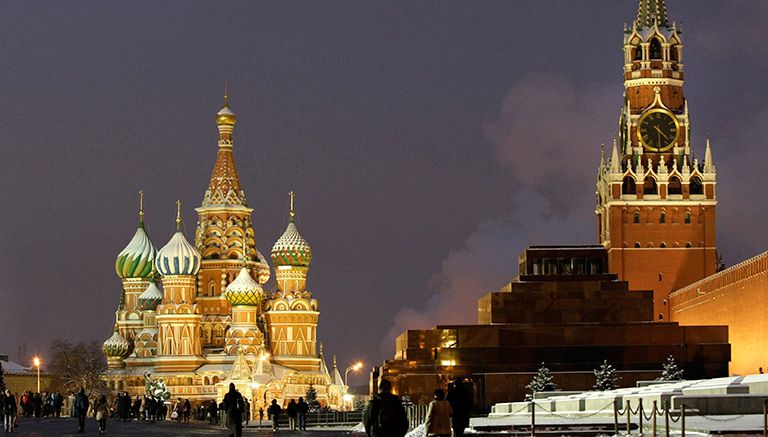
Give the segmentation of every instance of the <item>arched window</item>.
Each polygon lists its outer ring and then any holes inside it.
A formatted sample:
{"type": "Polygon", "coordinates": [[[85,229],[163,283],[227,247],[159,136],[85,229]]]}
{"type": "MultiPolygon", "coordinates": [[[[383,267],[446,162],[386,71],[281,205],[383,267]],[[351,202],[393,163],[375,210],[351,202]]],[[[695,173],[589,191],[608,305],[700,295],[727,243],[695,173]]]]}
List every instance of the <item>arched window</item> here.
{"type": "Polygon", "coordinates": [[[656,38],[652,38],[650,44],[649,50],[650,60],[662,60],[662,47],[660,41],[656,38]]]}
{"type": "Polygon", "coordinates": [[[677,176],[673,176],[669,179],[668,188],[668,194],[671,195],[682,195],[682,185],[680,180],[677,176]]]}
{"type": "Polygon", "coordinates": [[[678,46],[673,46],[669,48],[670,52],[670,59],[673,61],[677,61],[679,60],[678,49],[679,51],[678,46]]]}
{"type": "Polygon", "coordinates": [[[215,281],[212,279],[211,279],[208,284],[208,295],[211,296],[215,296],[215,281]]]}
{"type": "Polygon", "coordinates": [[[661,242],[663,243],[660,243],[659,247],[662,248],[667,248],[667,244],[665,242],[661,242]]]}
{"type": "Polygon", "coordinates": [[[665,224],[666,222],[666,214],[665,212],[661,212],[660,214],[659,223],[661,224],[665,224]]]}
{"type": "Polygon", "coordinates": [[[643,56],[642,51],[642,46],[638,45],[633,49],[634,51],[634,55],[633,60],[636,61],[641,61],[643,56]]]}
{"type": "Polygon", "coordinates": [[[657,194],[657,187],[656,182],[654,178],[650,176],[649,176],[645,178],[645,179],[643,187],[643,193],[646,195],[652,195],[657,194]]]}
{"type": "Polygon", "coordinates": [[[636,193],[636,186],[634,178],[630,176],[628,176],[623,179],[622,188],[622,194],[629,195],[635,195],[636,193]]]}
{"type": "Polygon", "coordinates": [[[699,195],[703,194],[703,185],[701,179],[696,176],[691,178],[690,183],[690,194],[693,195],[699,195]]]}
{"type": "Polygon", "coordinates": [[[690,224],[691,222],[691,212],[689,211],[685,213],[684,219],[684,223],[686,224],[690,224]]]}
{"type": "Polygon", "coordinates": [[[692,247],[692,243],[690,242],[686,242],[685,246],[686,248],[690,248],[692,247]]]}
{"type": "Polygon", "coordinates": [[[638,211],[636,211],[633,216],[633,223],[635,224],[639,224],[640,222],[640,212],[638,211]]]}
{"type": "Polygon", "coordinates": [[[638,242],[635,242],[634,245],[635,248],[640,248],[641,246],[642,245],[638,242]]]}

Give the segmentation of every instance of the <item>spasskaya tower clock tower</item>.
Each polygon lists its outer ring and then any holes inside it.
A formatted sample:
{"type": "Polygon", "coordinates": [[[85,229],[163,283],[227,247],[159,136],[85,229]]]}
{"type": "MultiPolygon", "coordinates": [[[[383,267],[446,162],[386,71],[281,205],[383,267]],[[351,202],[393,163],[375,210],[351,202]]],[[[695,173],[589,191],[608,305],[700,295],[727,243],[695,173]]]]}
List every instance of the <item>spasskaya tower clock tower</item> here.
{"type": "Polygon", "coordinates": [[[665,0],[639,0],[637,20],[624,31],[624,104],[619,117],[619,134],[613,145],[610,157],[601,156],[597,185],[597,216],[599,241],[609,251],[609,269],[628,282],[633,290],[654,290],[655,312],[659,320],[670,320],[667,299],[671,292],[714,273],[718,264],[715,239],[716,175],[709,138],[706,142],[703,161],[696,158],[690,136],[691,129],[687,103],[683,89],[685,76],[681,28],[668,18],[665,0]]]}

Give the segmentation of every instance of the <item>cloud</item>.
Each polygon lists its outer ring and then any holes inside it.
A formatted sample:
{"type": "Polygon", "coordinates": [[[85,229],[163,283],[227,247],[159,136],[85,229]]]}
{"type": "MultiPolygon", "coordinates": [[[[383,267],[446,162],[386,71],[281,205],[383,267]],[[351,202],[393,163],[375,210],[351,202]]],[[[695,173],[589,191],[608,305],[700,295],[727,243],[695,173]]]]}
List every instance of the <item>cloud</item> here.
{"type": "Polygon", "coordinates": [[[482,127],[486,137],[495,145],[500,164],[509,171],[509,180],[494,181],[499,184],[512,183],[518,188],[508,203],[507,215],[480,224],[465,241],[462,248],[449,254],[442,262],[441,272],[434,274],[427,287],[433,294],[422,307],[403,307],[395,317],[394,325],[382,343],[382,351],[390,351],[395,337],[407,329],[423,329],[439,324],[471,324],[477,322],[477,299],[488,292],[496,290],[517,275],[517,257],[526,246],[534,244],[587,244],[595,241],[593,213],[594,189],[600,142],[610,139],[618,112],[615,102],[621,101],[613,91],[593,86],[578,88],[559,76],[551,74],[535,74],[522,79],[510,89],[502,103],[498,118],[482,127]]]}

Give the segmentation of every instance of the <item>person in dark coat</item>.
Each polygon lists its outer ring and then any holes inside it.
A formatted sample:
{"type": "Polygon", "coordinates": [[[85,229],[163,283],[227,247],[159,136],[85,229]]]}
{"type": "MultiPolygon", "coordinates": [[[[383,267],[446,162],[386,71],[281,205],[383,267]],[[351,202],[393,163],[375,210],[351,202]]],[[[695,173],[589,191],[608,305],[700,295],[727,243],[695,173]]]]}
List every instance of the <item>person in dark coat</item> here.
{"type": "Polygon", "coordinates": [[[457,377],[449,388],[446,400],[450,403],[453,412],[452,423],[453,432],[454,437],[460,437],[464,435],[464,431],[469,425],[470,414],[473,404],[473,395],[465,387],[462,378],[457,377]]]}
{"type": "Polygon", "coordinates": [[[6,389],[2,404],[0,404],[0,410],[2,413],[3,419],[4,431],[8,433],[13,432],[16,417],[18,412],[16,404],[16,399],[10,390],[6,389]]]}
{"type": "Polygon", "coordinates": [[[399,397],[391,393],[392,387],[390,380],[382,379],[379,385],[379,393],[370,400],[364,412],[363,421],[366,432],[370,437],[403,437],[407,433],[409,426],[406,412],[399,397]]]}
{"type": "Polygon", "coordinates": [[[270,406],[267,411],[268,414],[272,421],[272,428],[273,432],[279,430],[279,417],[282,410],[280,406],[277,403],[276,399],[273,399],[270,406]]]}
{"type": "Polygon", "coordinates": [[[244,402],[241,394],[236,389],[234,383],[230,383],[229,391],[225,396],[223,401],[227,417],[227,429],[228,427],[230,437],[242,437],[242,419],[244,408],[244,402]]]}
{"type": "Polygon", "coordinates": [[[89,406],[89,402],[88,397],[85,392],[83,387],[75,398],[75,411],[77,415],[79,428],[78,433],[83,433],[85,428],[85,421],[89,406]]]}
{"type": "Polygon", "coordinates": [[[304,401],[303,397],[299,397],[298,404],[298,425],[300,430],[306,431],[306,416],[309,410],[308,403],[304,401]]]}
{"type": "Polygon", "coordinates": [[[208,410],[209,418],[209,422],[211,425],[218,424],[219,420],[218,419],[218,406],[216,401],[212,399],[209,403],[208,410]]]}
{"type": "Polygon", "coordinates": [[[298,412],[298,406],[295,400],[291,399],[286,409],[287,414],[289,422],[289,429],[292,431],[296,431],[296,424],[298,412]]]}

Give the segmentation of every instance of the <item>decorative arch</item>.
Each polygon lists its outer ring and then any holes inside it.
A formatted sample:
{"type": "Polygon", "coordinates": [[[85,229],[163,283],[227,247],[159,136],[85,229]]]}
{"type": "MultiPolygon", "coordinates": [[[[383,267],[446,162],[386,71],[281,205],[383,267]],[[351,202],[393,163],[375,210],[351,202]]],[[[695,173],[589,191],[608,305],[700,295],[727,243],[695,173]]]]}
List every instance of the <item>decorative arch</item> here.
{"type": "Polygon", "coordinates": [[[698,176],[693,176],[690,180],[690,194],[693,195],[699,195],[703,194],[703,184],[701,178],[698,176]]]}
{"type": "Polygon", "coordinates": [[[637,210],[636,210],[633,215],[633,224],[639,224],[640,222],[640,212],[637,210]]]}
{"type": "Polygon", "coordinates": [[[659,217],[659,223],[661,224],[665,224],[666,222],[666,212],[663,210],[662,210],[659,217]]]}
{"type": "Polygon", "coordinates": [[[692,220],[692,215],[690,211],[686,211],[684,215],[684,223],[687,224],[691,224],[692,220]]]}
{"type": "Polygon", "coordinates": [[[669,178],[668,189],[668,195],[682,195],[682,184],[680,178],[677,176],[673,176],[669,178]]]}
{"type": "Polygon", "coordinates": [[[662,44],[658,37],[654,37],[650,39],[649,50],[649,60],[663,60],[662,44]]]}
{"type": "Polygon", "coordinates": [[[622,184],[622,194],[628,195],[632,195],[636,194],[636,185],[634,177],[628,175],[624,177],[622,184]]]}
{"type": "Polygon", "coordinates": [[[658,194],[657,184],[655,178],[649,175],[645,178],[643,186],[643,195],[653,195],[658,194]]]}

